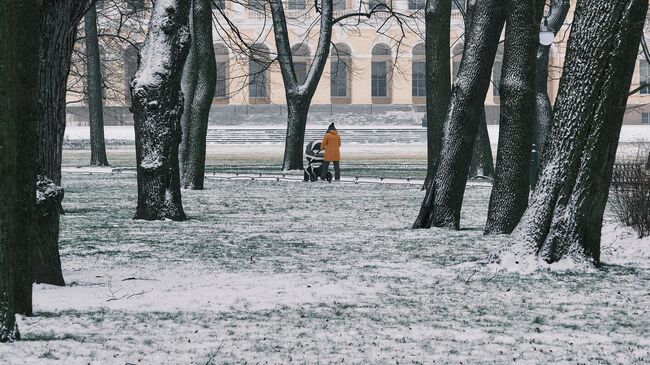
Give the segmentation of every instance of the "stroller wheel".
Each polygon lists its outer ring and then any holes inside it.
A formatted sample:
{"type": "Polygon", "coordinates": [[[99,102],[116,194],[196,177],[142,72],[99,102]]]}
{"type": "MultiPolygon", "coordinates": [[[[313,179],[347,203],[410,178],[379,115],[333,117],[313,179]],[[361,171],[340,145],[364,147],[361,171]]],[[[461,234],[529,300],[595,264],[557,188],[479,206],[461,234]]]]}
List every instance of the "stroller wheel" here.
{"type": "Polygon", "coordinates": [[[329,171],[327,174],[327,181],[330,182],[331,182],[333,177],[331,173],[329,171]]]}
{"type": "Polygon", "coordinates": [[[309,179],[309,175],[307,171],[304,171],[303,182],[307,182],[311,179],[309,179]]]}

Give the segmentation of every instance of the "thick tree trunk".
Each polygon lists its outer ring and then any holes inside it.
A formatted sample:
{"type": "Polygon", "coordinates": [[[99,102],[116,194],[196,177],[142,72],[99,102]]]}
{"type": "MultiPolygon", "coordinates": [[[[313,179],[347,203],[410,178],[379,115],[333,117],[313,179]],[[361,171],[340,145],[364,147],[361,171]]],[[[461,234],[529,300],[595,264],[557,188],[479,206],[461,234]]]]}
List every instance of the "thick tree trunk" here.
{"type": "Polygon", "coordinates": [[[0,202],[0,285],[0,342],[10,342],[20,338],[15,319],[15,313],[32,315],[32,275],[31,266],[34,238],[35,198],[37,162],[38,93],[39,35],[39,1],[25,1],[9,0],[0,3],[0,87],[0,202]]]}
{"type": "Polygon", "coordinates": [[[325,0],[321,2],[320,13],[320,31],[318,44],[314,58],[308,70],[304,84],[299,84],[295,73],[285,14],[283,5],[281,0],[270,0],[270,6],[273,19],[274,36],[280,69],[284,85],[288,111],[287,126],[283,164],[283,170],[303,170],[303,156],[304,140],[308,111],[310,104],[319,82],[329,55],[330,50],[333,24],[332,18],[333,10],[333,0],[325,0]]]}
{"type": "Polygon", "coordinates": [[[481,114],[481,118],[475,143],[470,168],[469,177],[477,177],[477,176],[494,178],[494,164],[490,140],[486,122],[485,108],[483,107],[481,114]]]}
{"type": "MultiPolygon", "coordinates": [[[[548,68],[550,52],[550,46],[539,45],[537,50],[536,69],[536,79],[535,83],[536,91],[536,114],[533,127],[533,149],[537,152],[534,152],[531,160],[531,186],[535,186],[539,169],[540,156],[543,154],[545,140],[551,120],[553,111],[550,99],[548,93],[548,68]]],[[[555,34],[558,33],[563,24],[570,7],[570,0],[552,0],[550,8],[550,14],[547,20],[547,28],[555,34]]]]}
{"type": "Polygon", "coordinates": [[[158,0],[154,6],[147,36],[142,53],[140,66],[131,85],[136,143],[137,176],[138,186],[138,201],[135,219],[155,220],[168,218],[174,220],[182,220],[186,218],[182,205],[180,187],[179,164],[179,144],[181,140],[181,130],[180,119],[183,112],[183,96],[181,90],[181,80],[183,67],[190,45],[190,38],[188,22],[190,5],[187,1],[177,0],[158,0]]]}
{"type": "Polygon", "coordinates": [[[87,68],[86,72],[87,78],[87,100],[89,113],[90,135],[91,157],[90,165],[97,166],[109,166],[106,154],[104,135],[103,107],[101,63],[100,56],[97,32],[97,12],[95,6],[91,6],[85,14],[84,22],[87,68]]]}
{"type": "Polygon", "coordinates": [[[544,0],[509,0],[506,26],[502,80],[500,84],[501,108],[496,174],[491,194],[485,233],[490,234],[512,233],[528,205],[529,187],[530,153],[532,134],[532,122],[535,118],[535,83],[536,53],[539,42],[539,26],[544,0]]]}
{"type": "Polygon", "coordinates": [[[614,160],[640,38],[648,4],[646,0],[630,0],[611,2],[592,0],[578,0],[571,33],[567,47],[566,61],[545,150],[539,179],[530,206],[513,234],[517,241],[503,255],[511,254],[518,258],[541,259],[549,263],[566,259],[585,264],[598,264],[600,260],[600,238],[603,214],[608,194],[614,160]]]}
{"type": "Polygon", "coordinates": [[[474,144],[480,123],[482,107],[489,85],[492,67],[505,17],[504,0],[487,0],[474,5],[471,27],[465,32],[467,38],[457,78],[452,90],[452,96],[444,133],[439,165],[434,182],[428,189],[419,215],[413,227],[427,227],[433,226],[459,229],[460,212],[474,144]]]}
{"type": "MultiPolygon", "coordinates": [[[[89,0],[68,0],[52,1],[41,1],[41,4],[39,86],[39,135],[38,156],[39,174],[43,176],[45,181],[50,180],[57,186],[61,186],[61,169],[62,143],[65,130],[65,102],[67,81],[76,32],[80,21],[88,6],[89,0]]],[[[39,239],[35,248],[34,273],[34,282],[58,285],[65,285],[61,270],[58,246],[60,203],[61,194],[46,194],[52,201],[40,205],[48,210],[39,209],[38,220],[39,239]]]]}
{"type": "Polygon", "coordinates": [[[425,9],[425,24],[426,88],[427,155],[428,164],[427,175],[422,189],[426,189],[432,182],[436,172],[442,143],[444,125],[451,95],[449,50],[450,38],[451,0],[428,0],[425,9]]]}
{"type": "Polygon", "coordinates": [[[182,81],[182,90],[185,97],[183,115],[181,120],[182,132],[182,141],[180,147],[181,183],[183,188],[202,190],[204,185],[205,158],[206,152],[206,139],[209,113],[214,95],[216,80],[216,63],[212,38],[212,13],[210,0],[193,0],[190,23],[191,39],[191,44],[188,56],[185,63],[182,81]]]}

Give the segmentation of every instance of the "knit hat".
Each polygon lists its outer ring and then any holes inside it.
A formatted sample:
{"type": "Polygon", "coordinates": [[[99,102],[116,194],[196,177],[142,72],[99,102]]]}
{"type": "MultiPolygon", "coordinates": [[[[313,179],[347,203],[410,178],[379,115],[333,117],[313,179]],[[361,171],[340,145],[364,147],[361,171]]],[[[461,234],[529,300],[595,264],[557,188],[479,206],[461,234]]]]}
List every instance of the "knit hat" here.
{"type": "Polygon", "coordinates": [[[336,128],[334,124],[335,123],[331,123],[328,128],[327,131],[336,130],[336,128]]]}

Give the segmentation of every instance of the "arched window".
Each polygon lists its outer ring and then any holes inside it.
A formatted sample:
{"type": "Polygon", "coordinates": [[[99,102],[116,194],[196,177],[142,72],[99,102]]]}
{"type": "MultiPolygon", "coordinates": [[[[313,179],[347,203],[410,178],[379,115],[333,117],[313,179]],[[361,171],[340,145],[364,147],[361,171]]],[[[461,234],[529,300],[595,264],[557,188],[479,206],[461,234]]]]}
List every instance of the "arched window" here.
{"type": "Polygon", "coordinates": [[[415,11],[423,9],[425,6],[426,1],[424,0],[408,0],[408,8],[409,10],[413,10],[415,11]]]}
{"type": "Polygon", "coordinates": [[[130,84],[136,73],[138,68],[138,63],[139,49],[131,45],[129,45],[124,51],[124,62],[125,66],[124,68],[125,72],[124,83],[124,100],[126,105],[130,106],[132,101],[131,99],[130,84]]]}
{"type": "Polygon", "coordinates": [[[638,91],[642,95],[650,95],[650,65],[644,57],[639,60],[639,85],[643,87],[638,91]]]}
{"type": "Polygon", "coordinates": [[[498,48],[494,63],[493,65],[492,80],[493,95],[495,98],[495,101],[498,101],[500,99],[496,99],[500,96],[499,90],[501,81],[501,74],[503,55],[503,47],[501,44],[498,48]]]}
{"type": "Polygon", "coordinates": [[[337,43],[332,48],[330,54],[331,54],[330,67],[330,83],[331,97],[336,98],[350,98],[350,93],[349,89],[350,81],[350,74],[352,63],[351,52],[349,47],[343,43],[337,43]]]}
{"type": "Polygon", "coordinates": [[[249,98],[251,98],[251,102],[268,102],[269,88],[269,48],[262,44],[256,44],[251,47],[251,55],[249,61],[249,98]]]}
{"type": "Polygon", "coordinates": [[[425,48],[423,43],[420,43],[413,47],[412,54],[412,97],[426,97],[426,77],[425,54],[425,48]]]}
{"type": "Polygon", "coordinates": [[[216,61],[216,77],[215,92],[214,97],[221,99],[228,99],[228,81],[229,59],[229,55],[228,48],[224,45],[218,43],[214,45],[214,49],[216,61]]]}
{"type": "Polygon", "coordinates": [[[389,77],[391,58],[391,49],[385,44],[376,44],[372,50],[371,73],[371,96],[377,99],[372,102],[386,103],[390,101],[386,98],[390,98],[390,77],[389,77]]]}
{"type": "Polygon", "coordinates": [[[310,58],[310,50],[308,46],[304,43],[300,43],[295,45],[291,47],[292,54],[294,67],[294,70],[298,84],[300,85],[304,84],[307,75],[310,58]]]}
{"type": "Polygon", "coordinates": [[[457,77],[461,62],[463,53],[464,44],[461,42],[452,48],[452,81],[455,81],[457,77]]]}

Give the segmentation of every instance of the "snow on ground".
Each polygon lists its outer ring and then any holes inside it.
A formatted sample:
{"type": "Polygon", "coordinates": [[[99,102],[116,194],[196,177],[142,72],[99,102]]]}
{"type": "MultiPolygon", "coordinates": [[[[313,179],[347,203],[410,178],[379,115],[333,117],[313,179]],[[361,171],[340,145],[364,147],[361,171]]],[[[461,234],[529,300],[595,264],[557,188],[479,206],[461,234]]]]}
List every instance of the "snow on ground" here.
{"type": "Polygon", "coordinates": [[[133,174],[64,174],[66,216],[62,216],[61,253],[67,288],[37,285],[34,294],[36,316],[19,320],[24,341],[0,348],[0,364],[143,364],[336,363],[357,364],[438,363],[468,364],[503,363],[546,364],[649,363],[650,355],[650,239],[636,240],[629,230],[617,226],[611,214],[607,213],[603,244],[603,268],[590,272],[542,271],[527,275],[493,271],[481,264],[486,255],[504,243],[504,237],[483,237],[489,188],[467,188],[462,218],[463,231],[409,229],[423,195],[416,185],[366,185],[288,182],[208,180],[206,191],[183,191],[184,205],[190,219],[185,222],[146,222],[133,220],[136,184],[133,174]]]}
{"type": "MultiPolygon", "coordinates": [[[[650,126],[646,125],[623,125],[619,141],[622,143],[630,143],[644,141],[650,141],[650,126]]],[[[105,129],[105,138],[111,140],[127,140],[132,141],[135,139],[133,126],[107,126],[105,129]]],[[[75,140],[89,139],[89,126],[68,126],[65,131],[64,139],[75,140]]],[[[259,126],[253,125],[236,125],[232,126],[210,126],[210,128],[217,129],[285,129],[284,125],[259,126]]],[[[416,130],[424,129],[422,127],[416,126],[388,125],[366,125],[362,126],[349,126],[355,129],[401,129],[408,128],[416,130]]],[[[492,144],[498,143],[499,125],[488,125],[488,132],[492,144]]],[[[342,131],[346,128],[345,124],[339,123],[338,126],[342,131]]],[[[324,125],[323,130],[328,126],[324,125]]]]}

